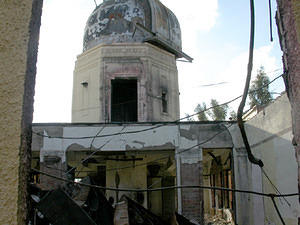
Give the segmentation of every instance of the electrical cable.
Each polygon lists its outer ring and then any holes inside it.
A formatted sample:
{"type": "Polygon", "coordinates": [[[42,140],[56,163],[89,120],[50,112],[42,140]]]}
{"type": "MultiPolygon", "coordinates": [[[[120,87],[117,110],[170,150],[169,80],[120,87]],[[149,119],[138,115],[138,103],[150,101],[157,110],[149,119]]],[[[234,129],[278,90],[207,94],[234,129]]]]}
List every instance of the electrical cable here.
{"type": "Polygon", "coordinates": [[[166,190],[175,189],[182,189],[189,188],[196,189],[194,188],[205,189],[216,190],[234,192],[253,194],[266,197],[272,197],[276,198],[281,197],[287,197],[300,196],[300,193],[292,193],[279,195],[277,194],[268,194],[260,192],[243,190],[239,189],[234,189],[219,187],[206,186],[196,185],[176,186],[171,186],[158,188],[142,189],[117,188],[110,187],[106,187],[95,185],[78,182],[55,176],[39,170],[35,169],[32,168],[31,170],[49,177],[69,183],[72,183],[77,184],[81,186],[84,186],[93,188],[97,188],[103,190],[117,191],[132,192],[150,192],[166,190]]]}
{"type": "MultiPolygon", "coordinates": [[[[67,174],[74,170],[75,168],[76,170],[78,166],[82,164],[90,158],[97,153],[102,150],[102,148],[112,141],[115,137],[114,135],[112,138],[111,138],[102,145],[95,151],[94,151],[90,154],[84,159],[74,167],[73,167],[64,174],[67,174]]],[[[103,128],[98,131],[95,137],[98,135],[104,130],[105,126],[103,128]]],[[[90,150],[92,149],[92,145],[95,139],[94,137],[90,145],[90,150]]],[[[121,131],[119,132],[122,132],[125,128],[126,127],[122,127],[121,131]]],[[[77,175],[78,177],[78,174],[77,175]]]]}
{"type": "MultiPolygon", "coordinates": [[[[176,155],[178,155],[191,150],[204,144],[212,140],[217,136],[226,131],[228,131],[228,128],[232,126],[234,124],[230,124],[227,128],[215,134],[211,137],[202,142],[185,149],[181,151],[173,153],[176,155]]],[[[164,160],[169,158],[169,156],[165,156],[143,163],[141,163],[134,166],[136,167],[141,166],[148,165],[152,163],[164,160]]],[[[109,171],[113,171],[125,169],[132,168],[132,166],[125,166],[123,167],[114,168],[99,170],[100,171],[104,171],[108,172],[109,171]]],[[[71,171],[77,168],[78,167],[73,167],[68,171],[65,173],[67,174],[71,171]]],[[[99,152],[99,150],[97,151],[92,153],[92,155],[90,155],[86,158],[90,158],[90,157],[98,152],[99,152]]],[[[103,146],[103,145],[99,148],[100,150],[103,146]]],[[[80,163],[81,164],[82,160],[80,163]]]]}
{"type": "Polygon", "coordinates": [[[97,8],[97,5],[98,7],[96,0],[94,0],[94,2],[97,8]]]}
{"type": "MultiPolygon", "coordinates": [[[[66,174],[67,174],[72,171],[75,169],[77,169],[77,167],[85,162],[92,156],[96,153],[94,152],[93,151],[90,155],[80,162],[81,163],[69,170],[69,172],[67,170],[66,174]]],[[[99,130],[95,136],[92,140],[90,144],[89,152],[90,151],[92,151],[92,147],[95,140],[95,137],[101,133],[103,133],[101,132],[105,129],[106,125],[105,125],[100,129],[99,130]]],[[[103,147],[107,144],[105,142],[105,145],[104,145],[99,148],[97,149],[102,149],[102,147],[103,147]]],[[[78,173],[77,176],[79,175],[78,173]]]]}
{"type": "Polygon", "coordinates": [[[250,34],[249,55],[247,73],[246,79],[243,96],[240,104],[238,108],[237,116],[237,120],[238,124],[242,137],[247,153],[249,161],[254,164],[258,165],[262,168],[264,166],[263,162],[259,159],[256,158],[252,153],[250,145],[247,136],[244,125],[244,122],[242,118],[245,105],[249,90],[250,83],[252,70],[253,66],[254,41],[255,29],[255,17],[254,0],[250,0],[251,19],[250,34]]]}
{"type": "Polygon", "coordinates": [[[285,225],[285,221],[284,221],[280,212],[278,208],[274,198],[276,197],[272,195],[273,196],[270,196],[276,211],[283,225],[285,225]]]}
{"type": "MultiPolygon", "coordinates": [[[[229,82],[228,82],[222,81],[224,82],[220,82],[205,84],[194,86],[195,87],[199,87],[197,88],[201,87],[204,88],[208,88],[217,86],[231,83],[229,82]]],[[[283,69],[281,68],[283,67],[270,71],[264,73],[267,74],[268,74],[276,72],[283,69]]]]}
{"type": "MultiPolygon", "coordinates": [[[[217,190],[228,191],[246,193],[255,194],[257,195],[271,197],[273,203],[276,211],[282,222],[285,225],[284,221],[282,217],[274,199],[276,197],[284,197],[299,196],[299,193],[283,194],[278,195],[274,194],[267,194],[251,191],[245,191],[241,190],[224,188],[220,187],[216,187],[194,186],[178,186],[166,187],[151,189],[148,188],[143,190],[141,189],[126,189],[112,188],[102,187],[94,185],[89,185],[89,187],[100,188],[98,189],[106,190],[119,191],[138,192],[167,190],[168,189],[197,188],[206,189],[217,190]]],[[[206,143],[229,128],[229,127],[233,125],[231,123],[230,126],[225,128],[228,128],[224,130],[219,132],[206,140],[198,144],[179,152],[175,153],[176,154],[180,154],[184,152],[188,151],[205,143],[206,143]]],[[[34,169],[31,170],[45,175],[50,177],[70,183],[74,183],[87,186],[87,184],[80,183],[51,175],[47,173],[34,169]]],[[[113,168],[116,170],[124,169],[126,168],[113,168]]],[[[136,165],[136,166],[140,166],[143,164],[138,164],[140,165],[136,165]]],[[[110,142],[113,138],[113,137],[109,140],[110,142]]],[[[169,158],[169,156],[165,157],[163,158],[169,158]]],[[[149,162],[145,163],[149,165],[149,162]]],[[[132,167],[131,165],[130,168],[132,167]]]]}
{"type": "MultiPolygon", "coordinates": [[[[204,144],[212,140],[217,136],[226,131],[228,131],[228,128],[232,126],[232,124],[231,124],[223,130],[215,134],[211,137],[202,142],[185,149],[181,151],[173,153],[175,154],[173,155],[178,155],[191,150],[197,147],[199,147],[204,144]]],[[[164,160],[169,158],[169,156],[165,156],[147,162],[138,164],[133,167],[136,167],[141,166],[148,165],[152,163],[164,160]]],[[[107,171],[105,172],[111,171],[115,171],[119,170],[132,168],[132,164],[131,166],[126,166],[122,167],[112,168],[100,170],[98,171],[107,171]]]]}
{"type": "MultiPolygon", "coordinates": [[[[262,168],[263,173],[267,179],[270,183],[277,193],[281,195],[282,194],[276,186],[269,177],[267,173],[266,172],[262,166],[261,170],[262,168]]],[[[290,208],[291,206],[291,205],[285,197],[283,197],[283,198],[288,205],[290,208]]]]}
{"type": "Polygon", "coordinates": [[[273,38],[272,25],[272,11],[271,0],[269,0],[269,16],[270,30],[270,41],[273,42],[273,38]]]}

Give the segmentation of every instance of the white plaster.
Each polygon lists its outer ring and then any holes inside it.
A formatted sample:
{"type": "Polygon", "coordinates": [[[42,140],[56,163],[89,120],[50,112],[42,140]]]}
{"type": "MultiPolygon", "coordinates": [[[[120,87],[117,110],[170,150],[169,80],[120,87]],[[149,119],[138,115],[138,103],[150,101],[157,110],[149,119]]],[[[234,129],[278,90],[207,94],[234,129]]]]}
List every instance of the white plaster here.
{"type": "MultiPolygon", "coordinates": [[[[177,155],[175,156],[176,162],[176,169],[177,185],[181,185],[182,184],[181,179],[181,172],[180,174],[181,169],[180,164],[181,166],[181,157],[177,155]]],[[[179,214],[182,214],[182,196],[181,189],[177,189],[177,191],[178,211],[179,214]]]]}
{"type": "MultiPolygon", "coordinates": [[[[253,195],[253,206],[252,204],[253,209],[253,217],[252,215],[253,220],[253,224],[258,225],[264,225],[264,216],[265,218],[264,211],[264,201],[262,196],[253,195]]],[[[252,187],[253,191],[262,192],[263,192],[262,183],[262,178],[261,169],[259,166],[252,164],[252,187]]]]}
{"type": "Polygon", "coordinates": [[[40,162],[44,162],[44,157],[47,156],[56,156],[60,157],[62,163],[65,163],[66,161],[66,156],[65,151],[55,151],[51,150],[53,151],[40,151],[40,162]]]}
{"type": "MultiPolygon", "coordinates": [[[[165,126],[157,128],[152,130],[146,131],[139,133],[126,134],[126,132],[132,132],[144,130],[156,126],[125,126],[126,127],[120,126],[109,126],[105,127],[99,135],[104,135],[118,133],[124,133],[119,135],[113,136],[96,138],[93,140],[93,138],[83,139],[65,139],[63,145],[63,149],[66,150],[69,146],[73,144],[77,144],[82,146],[86,148],[90,148],[91,142],[93,141],[93,148],[99,148],[107,142],[109,142],[101,149],[104,151],[120,151],[124,151],[128,149],[137,150],[142,149],[149,150],[159,148],[163,149],[174,150],[178,144],[178,131],[177,126],[165,126]]],[[[103,127],[64,127],[64,137],[82,137],[95,136],[103,127]]]]}
{"type": "Polygon", "coordinates": [[[195,154],[185,155],[181,156],[181,163],[184,164],[193,164],[201,162],[203,158],[202,153],[202,149],[198,149],[199,152],[195,154]]]}
{"type": "MultiPolygon", "coordinates": [[[[43,145],[41,149],[41,151],[59,151],[63,150],[63,142],[62,144],[63,140],[62,139],[54,138],[43,137],[43,145]]],[[[44,136],[48,136],[49,135],[45,129],[43,132],[44,136]]]]}

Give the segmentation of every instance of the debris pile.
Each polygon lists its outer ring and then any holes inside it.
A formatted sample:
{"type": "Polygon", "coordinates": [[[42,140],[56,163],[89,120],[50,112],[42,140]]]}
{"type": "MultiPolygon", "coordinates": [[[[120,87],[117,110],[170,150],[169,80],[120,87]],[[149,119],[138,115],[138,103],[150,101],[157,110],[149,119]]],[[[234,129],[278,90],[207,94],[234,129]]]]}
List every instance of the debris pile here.
{"type": "Polygon", "coordinates": [[[206,216],[205,221],[205,225],[235,225],[235,222],[234,224],[232,213],[230,209],[223,209],[221,212],[216,215],[212,216],[206,216]]]}
{"type": "MultiPolygon", "coordinates": [[[[29,225],[196,225],[181,215],[175,212],[172,221],[165,221],[160,217],[151,212],[140,204],[127,196],[123,195],[120,200],[120,201],[115,204],[115,208],[111,205],[114,203],[108,201],[103,193],[98,189],[85,186],[81,186],[71,182],[58,189],[50,191],[43,191],[34,184],[31,185],[30,195],[31,197],[31,208],[29,225]]],[[[90,177],[87,177],[80,181],[86,184],[94,184],[90,177]]]]}

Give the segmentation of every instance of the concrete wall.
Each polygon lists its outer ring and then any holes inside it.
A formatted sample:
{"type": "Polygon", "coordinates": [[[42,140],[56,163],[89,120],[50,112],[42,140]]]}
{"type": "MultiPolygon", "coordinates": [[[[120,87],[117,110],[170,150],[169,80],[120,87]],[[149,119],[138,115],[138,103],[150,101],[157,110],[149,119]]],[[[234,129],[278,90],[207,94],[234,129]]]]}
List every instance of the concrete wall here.
{"type": "Polygon", "coordinates": [[[0,100],[1,104],[0,113],[0,146],[1,152],[0,163],[1,167],[0,172],[0,224],[25,224],[26,214],[26,200],[27,194],[26,189],[28,168],[30,164],[30,155],[31,127],[33,108],[33,99],[35,79],[38,38],[42,5],[42,1],[34,0],[30,0],[18,1],[12,0],[10,1],[1,1],[0,6],[0,76],[0,100]]]}
{"type": "MultiPolygon", "coordinates": [[[[263,169],[271,180],[281,193],[297,193],[298,189],[297,172],[298,167],[293,148],[292,141],[292,124],[290,103],[285,93],[284,94],[250,120],[245,123],[246,130],[251,147],[254,155],[262,160],[264,164],[263,169]]],[[[244,146],[237,127],[235,125],[231,130],[235,147],[235,166],[236,188],[250,190],[267,193],[276,193],[276,191],[261,169],[257,166],[252,164],[248,161],[244,146]]],[[[280,220],[270,199],[252,195],[244,194],[236,194],[237,204],[237,208],[238,224],[281,224],[280,220]]],[[[299,201],[297,197],[283,199],[278,199],[277,204],[286,224],[297,224],[300,213],[299,201]]]]}
{"type": "Polygon", "coordinates": [[[136,78],[138,87],[138,122],[165,121],[173,121],[178,119],[180,114],[179,109],[179,100],[178,77],[176,65],[175,56],[150,44],[145,43],[137,44],[127,44],[99,45],[85,52],[79,56],[76,63],[74,72],[73,91],[72,122],[106,122],[111,121],[111,80],[118,78],[136,78]],[[162,101],[161,99],[162,91],[167,91],[168,113],[162,113],[162,101]],[[86,86],[81,83],[88,82],[86,86]]]}

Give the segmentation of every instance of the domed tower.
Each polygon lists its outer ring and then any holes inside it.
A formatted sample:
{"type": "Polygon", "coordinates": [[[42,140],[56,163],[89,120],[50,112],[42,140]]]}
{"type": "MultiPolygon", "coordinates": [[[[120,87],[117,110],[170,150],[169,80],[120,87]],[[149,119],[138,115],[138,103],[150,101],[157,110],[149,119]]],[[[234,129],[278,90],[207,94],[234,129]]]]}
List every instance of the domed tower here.
{"type": "Polygon", "coordinates": [[[83,53],[77,59],[74,72],[73,89],[72,122],[140,122],[173,121],[179,118],[179,101],[178,78],[176,59],[184,57],[189,61],[193,60],[182,52],[181,41],[181,30],[177,19],[173,13],[158,0],[105,0],[91,14],[86,24],[83,45],[83,53]]]}

